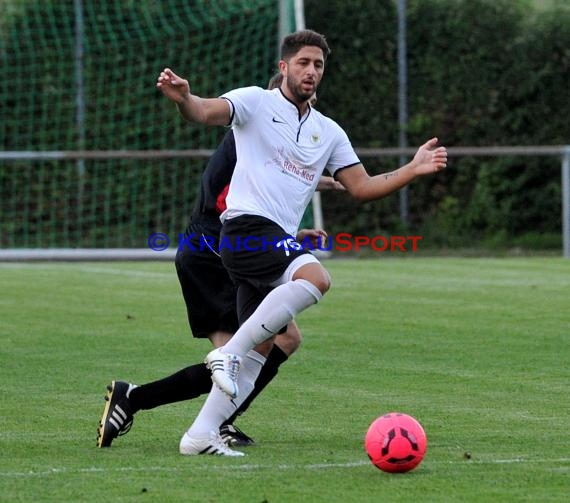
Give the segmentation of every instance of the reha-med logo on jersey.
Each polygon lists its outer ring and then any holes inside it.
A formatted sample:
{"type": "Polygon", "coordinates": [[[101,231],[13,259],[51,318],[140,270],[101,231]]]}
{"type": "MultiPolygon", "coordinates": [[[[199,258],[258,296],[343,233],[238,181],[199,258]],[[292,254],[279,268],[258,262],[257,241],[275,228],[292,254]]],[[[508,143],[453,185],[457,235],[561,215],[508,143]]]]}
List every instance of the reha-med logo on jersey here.
{"type": "Polygon", "coordinates": [[[291,176],[297,179],[306,185],[312,184],[315,178],[316,172],[315,168],[309,165],[303,165],[300,161],[292,160],[285,156],[283,148],[277,148],[275,158],[274,156],[273,161],[280,168],[282,173],[286,174],[287,176],[291,176]]]}
{"type": "Polygon", "coordinates": [[[315,177],[315,171],[311,172],[308,168],[301,168],[292,162],[284,158],[283,165],[283,171],[287,173],[293,174],[297,177],[303,181],[311,182],[312,183],[315,177]]]}

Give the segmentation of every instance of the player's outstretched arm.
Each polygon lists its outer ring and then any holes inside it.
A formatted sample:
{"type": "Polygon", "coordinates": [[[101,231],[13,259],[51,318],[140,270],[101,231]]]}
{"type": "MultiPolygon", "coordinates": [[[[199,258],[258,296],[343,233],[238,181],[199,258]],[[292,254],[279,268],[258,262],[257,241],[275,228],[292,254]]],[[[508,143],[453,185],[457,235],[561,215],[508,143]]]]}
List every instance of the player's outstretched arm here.
{"type": "Polygon", "coordinates": [[[207,125],[228,125],[230,120],[230,106],[226,99],[214,98],[201,98],[192,94],[187,80],[178,76],[170,68],[165,68],[159,75],[156,86],[166,97],[175,102],[180,113],[186,120],[207,125]]]}
{"type": "Polygon", "coordinates": [[[447,150],[444,146],[437,147],[438,138],[432,138],[419,148],[411,162],[394,171],[370,177],[361,163],[338,172],[337,178],[352,196],[363,201],[375,200],[389,195],[407,185],[418,177],[435,173],[444,169],[447,164],[447,150]]]}

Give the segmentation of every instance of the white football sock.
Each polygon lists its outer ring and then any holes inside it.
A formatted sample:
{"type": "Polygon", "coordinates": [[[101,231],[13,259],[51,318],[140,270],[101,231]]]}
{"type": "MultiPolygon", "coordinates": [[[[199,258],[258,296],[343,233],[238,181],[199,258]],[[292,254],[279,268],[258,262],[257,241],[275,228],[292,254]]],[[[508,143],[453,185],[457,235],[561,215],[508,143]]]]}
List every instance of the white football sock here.
{"type": "Polygon", "coordinates": [[[218,431],[222,423],[232,415],[235,411],[244,401],[254,388],[257,378],[266,359],[265,357],[251,349],[243,359],[240,369],[238,380],[239,394],[237,398],[231,399],[214,384],[212,389],[193,423],[187,432],[188,436],[195,438],[208,438],[210,431],[218,431]]]}
{"type": "Polygon", "coordinates": [[[294,317],[307,308],[316,303],[322,298],[322,292],[308,281],[303,279],[299,279],[282,284],[268,294],[250,317],[242,325],[233,336],[221,349],[225,353],[231,353],[243,356],[250,350],[276,333],[294,319],[294,317]]]}

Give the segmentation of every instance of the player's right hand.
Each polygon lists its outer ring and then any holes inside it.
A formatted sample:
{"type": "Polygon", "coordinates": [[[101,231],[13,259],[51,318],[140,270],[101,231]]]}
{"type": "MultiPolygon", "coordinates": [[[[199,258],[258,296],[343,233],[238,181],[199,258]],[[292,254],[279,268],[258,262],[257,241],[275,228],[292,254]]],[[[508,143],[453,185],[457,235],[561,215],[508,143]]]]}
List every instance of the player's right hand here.
{"type": "Polygon", "coordinates": [[[190,89],[188,81],[180,77],[169,68],[165,68],[160,74],[157,81],[156,87],[160,89],[166,97],[174,101],[180,103],[188,97],[190,93],[190,89]]]}

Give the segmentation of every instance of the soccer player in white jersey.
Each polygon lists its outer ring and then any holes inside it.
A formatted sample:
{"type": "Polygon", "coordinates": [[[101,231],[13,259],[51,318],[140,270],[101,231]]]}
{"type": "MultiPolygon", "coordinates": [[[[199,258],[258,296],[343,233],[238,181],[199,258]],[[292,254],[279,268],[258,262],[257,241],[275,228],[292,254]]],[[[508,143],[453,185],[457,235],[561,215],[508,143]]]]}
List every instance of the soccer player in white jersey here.
{"type": "MultiPolygon", "coordinates": [[[[400,189],[420,176],[436,173],[447,166],[447,151],[432,138],[419,148],[411,162],[390,173],[369,176],[353,149],[347,135],[338,124],[311,107],[309,101],[320,83],[330,50],[324,36],[311,30],[303,30],[284,37],[279,68],[284,80],[280,88],[270,91],[257,87],[239,88],[216,98],[203,98],[192,94],[188,82],[166,67],[160,74],[156,85],[168,98],[175,102],[181,115],[187,120],[208,125],[231,125],[236,139],[237,161],[226,202],[228,207],[221,217],[223,224],[220,245],[222,260],[238,288],[237,302],[240,328],[225,345],[209,353],[205,359],[215,384],[195,421],[181,439],[180,452],[188,455],[213,452],[211,432],[215,432],[249,392],[260,370],[265,355],[259,353],[260,345],[269,341],[303,310],[318,302],[330,287],[330,276],[314,255],[299,245],[294,238],[304,211],[314,192],[320,176],[326,168],[357,200],[368,201],[382,198],[400,189]]],[[[223,454],[238,456],[243,453],[227,449],[223,454]]]]}

